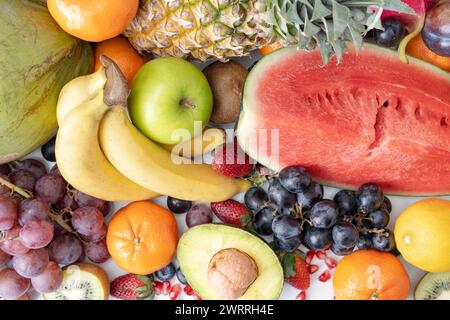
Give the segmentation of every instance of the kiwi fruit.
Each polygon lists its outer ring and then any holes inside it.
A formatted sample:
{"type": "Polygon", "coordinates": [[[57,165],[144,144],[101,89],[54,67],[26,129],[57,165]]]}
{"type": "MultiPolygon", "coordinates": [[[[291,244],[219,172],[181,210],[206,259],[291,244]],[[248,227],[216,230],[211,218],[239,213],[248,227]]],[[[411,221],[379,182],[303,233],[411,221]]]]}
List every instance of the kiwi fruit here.
{"type": "Polygon", "coordinates": [[[421,279],[416,287],[414,294],[414,300],[450,300],[450,271],[448,272],[428,273],[421,279]]]}
{"type": "Polygon", "coordinates": [[[73,265],[67,266],[63,271],[64,278],[62,284],[57,291],[43,295],[44,300],[107,300],[109,296],[109,280],[104,270],[95,265],[86,263],[81,263],[73,265]]]}
{"type": "Polygon", "coordinates": [[[207,66],[203,71],[211,87],[213,94],[213,109],[210,121],[216,124],[223,124],[235,122],[239,116],[243,90],[245,80],[248,74],[248,70],[243,66],[237,62],[231,61],[224,63],[218,61],[207,66]]]}

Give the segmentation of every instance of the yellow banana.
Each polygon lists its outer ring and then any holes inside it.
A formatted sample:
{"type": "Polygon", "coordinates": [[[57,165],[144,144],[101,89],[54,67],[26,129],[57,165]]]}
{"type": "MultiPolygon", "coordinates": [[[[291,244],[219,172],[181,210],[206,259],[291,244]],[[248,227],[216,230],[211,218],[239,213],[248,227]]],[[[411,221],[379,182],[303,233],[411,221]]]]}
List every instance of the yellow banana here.
{"type": "MultiPolygon", "coordinates": [[[[87,194],[109,201],[130,201],[147,199],[159,195],[133,182],[118,171],[107,159],[101,149],[98,139],[100,121],[109,107],[105,102],[105,91],[102,86],[94,93],[88,89],[90,100],[82,99],[79,105],[72,104],[71,111],[62,117],[59,130],[57,134],[55,151],[58,167],[64,178],[75,188],[87,194]]],[[[96,74],[100,77],[105,77],[105,71],[102,67],[96,74]]],[[[83,82],[79,82],[77,90],[81,95],[83,82]]],[[[73,95],[75,100],[81,98],[73,95]]],[[[67,106],[59,104],[63,109],[67,106]]],[[[85,84],[89,86],[89,81],[85,84]]],[[[70,97],[72,93],[67,93],[70,97]]]]}
{"type": "Polygon", "coordinates": [[[57,119],[58,125],[61,125],[63,118],[71,112],[76,107],[90,100],[101,90],[103,90],[107,80],[105,70],[101,68],[96,72],[88,75],[75,78],[66,84],[60,92],[57,105],[57,119]]]}
{"type": "Polygon", "coordinates": [[[165,144],[161,144],[162,147],[168,151],[187,158],[192,158],[203,155],[209,153],[218,147],[226,142],[226,138],[225,131],[220,128],[211,128],[207,127],[201,134],[192,139],[175,145],[165,144]]]}
{"type": "Polygon", "coordinates": [[[220,175],[213,170],[209,164],[177,164],[172,161],[172,154],[143,135],[128,119],[125,108],[120,106],[113,106],[107,112],[101,122],[99,133],[99,138],[102,149],[110,162],[121,172],[132,180],[146,188],[177,198],[195,201],[220,201],[228,199],[236,194],[246,190],[250,184],[247,180],[236,179],[220,175]]]}

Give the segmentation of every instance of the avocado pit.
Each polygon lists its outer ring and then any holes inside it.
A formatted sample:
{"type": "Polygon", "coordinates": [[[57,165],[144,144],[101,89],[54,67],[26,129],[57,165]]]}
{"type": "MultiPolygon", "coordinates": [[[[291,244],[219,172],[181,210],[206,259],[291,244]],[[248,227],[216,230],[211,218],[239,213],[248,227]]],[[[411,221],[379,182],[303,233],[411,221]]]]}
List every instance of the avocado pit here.
{"type": "Polygon", "coordinates": [[[208,268],[208,281],[210,286],[215,289],[216,293],[224,299],[235,299],[241,297],[246,291],[251,284],[255,281],[258,276],[258,269],[254,260],[247,254],[237,249],[232,248],[228,248],[218,251],[211,259],[208,268]]]}

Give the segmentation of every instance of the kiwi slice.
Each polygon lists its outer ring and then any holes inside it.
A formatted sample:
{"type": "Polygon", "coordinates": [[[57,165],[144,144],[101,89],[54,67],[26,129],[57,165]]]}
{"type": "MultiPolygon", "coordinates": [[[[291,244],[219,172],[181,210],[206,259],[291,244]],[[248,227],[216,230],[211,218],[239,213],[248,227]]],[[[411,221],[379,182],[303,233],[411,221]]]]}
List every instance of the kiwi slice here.
{"type": "Polygon", "coordinates": [[[416,287],[414,294],[414,300],[450,300],[450,272],[443,272],[441,273],[428,273],[421,279],[416,287]]]}
{"type": "Polygon", "coordinates": [[[43,295],[44,300],[106,300],[109,295],[109,281],[105,272],[99,267],[91,264],[81,263],[82,264],[71,265],[65,268],[63,273],[64,277],[61,285],[57,291],[43,295]]]}

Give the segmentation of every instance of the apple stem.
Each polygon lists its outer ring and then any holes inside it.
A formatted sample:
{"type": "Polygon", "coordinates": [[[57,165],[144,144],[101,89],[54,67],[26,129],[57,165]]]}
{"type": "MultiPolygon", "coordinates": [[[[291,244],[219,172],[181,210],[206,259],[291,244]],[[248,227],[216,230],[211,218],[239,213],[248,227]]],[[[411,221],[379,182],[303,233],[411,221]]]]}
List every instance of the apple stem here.
{"type": "Polygon", "coordinates": [[[180,102],[180,106],[187,109],[192,108],[192,109],[196,107],[194,103],[189,99],[182,99],[180,102]]]}

